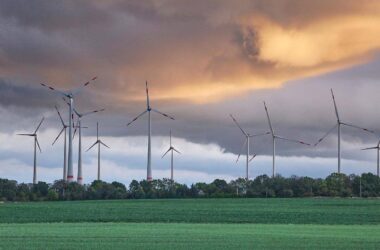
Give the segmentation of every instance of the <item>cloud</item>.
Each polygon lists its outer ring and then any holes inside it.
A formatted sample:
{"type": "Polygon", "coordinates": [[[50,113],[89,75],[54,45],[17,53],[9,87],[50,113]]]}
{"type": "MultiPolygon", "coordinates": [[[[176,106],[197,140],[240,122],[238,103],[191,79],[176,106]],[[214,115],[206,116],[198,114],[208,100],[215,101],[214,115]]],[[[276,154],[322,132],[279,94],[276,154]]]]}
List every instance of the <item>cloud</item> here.
{"type": "Polygon", "coordinates": [[[69,88],[87,80],[94,74],[100,74],[99,80],[103,83],[98,94],[105,98],[125,103],[132,100],[140,101],[144,98],[140,86],[148,79],[156,90],[154,98],[164,100],[182,100],[204,103],[238,95],[247,90],[278,87],[289,81],[371,61],[373,52],[378,50],[380,42],[377,36],[380,19],[377,14],[380,6],[372,1],[324,1],[301,3],[297,1],[242,1],[233,4],[228,1],[197,1],[190,4],[183,1],[115,1],[110,2],[70,1],[42,1],[38,4],[21,1],[2,1],[0,8],[2,22],[0,52],[1,71],[3,76],[25,80],[51,82],[62,88],[69,88]]]}
{"type": "MultiPolygon", "coordinates": [[[[174,156],[174,175],[177,182],[189,184],[199,182],[210,182],[217,178],[230,180],[245,176],[245,164],[243,155],[240,162],[235,162],[237,155],[227,152],[217,144],[199,144],[190,142],[180,138],[173,138],[173,143],[183,154],[174,156]]],[[[111,147],[111,149],[101,148],[101,178],[106,181],[118,181],[127,184],[134,179],[140,180],[146,178],[146,137],[102,137],[103,141],[111,147]]],[[[33,139],[12,135],[0,134],[0,140],[8,143],[0,145],[0,178],[7,178],[29,183],[32,177],[33,149],[33,139]]],[[[301,176],[324,177],[336,170],[336,158],[304,157],[289,157],[277,156],[277,173],[286,176],[297,175],[301,176]]],[[[49,143],[58,132],[57,130],[45,130],[39,134],[39,138],[43,152],[37,155],[38,171],[38,180],[50,182],[61,178],[62,174],[63,150],[62,140],[53,147],[49,143]]],[[[170,174],[170,158],[161,159],[162,154],[168,149],[169,142],[167,137],[153,137],[152,151],[153,173],[154,178],[168,178],[170,174]]],[[[344,159],[342,164],[343,172],[348,174],[352,173],[375,172],[374,154],[368,153],[362,161],[344,159]]],[[[85,183],[89,183],[97,177],[97,153],[95,149],[87,153],[83,153],[83,170],[85,183]]],[[[251,162],[249,173],[251,178],[264,174],[271,175],[272,157],[260,155],[251,162]]],[[[83,151],[97,139],[85,136],[83,140],[83,151]]],[[[76,175],[77,144],[74,144],[74,171],[76,175]]]]}
{"type": "MultiPolygon", "coordinates": [[[[84,133],[89,136],[95,134],[94,124],[99,121],[101,125],[101,133],[123,148],[123,142],[114,141],[115,137],[128,138],[147,134],[146,116],[127,129],[126,124],[145,109],[145,80],[149,81],[151,104],[156,108],[175,117],[175,122],[155,114],[151,117],[154,137],[166,136],[171,128],[177,137],[194,144],[189,150],[197,152],[190,170],[199,172],[207,160],[214,166],[233,159],[239,152],[243,138],[228,116],[232,112],[247,130],[254,132],[268,131],[262,100],[267,101],[275,129],[281,135],[313,143],[336,122],[328,89],[334,88],[341,116],[347,122],[372,129],[379,128],[377,94],[380,90],[379,59],[378,49],[379,3],[375,1],[298,1],[292,0],[274,1],[174,1],[170,0],[150,1],[54,1],[0,1],[0,99],[1,133],[9,135],[17,131],[32,129],[42,116],[47,117],[40,132],[55,131],[60,124],[53,105],[59,105],[64,118],[68,117],[66,106],[57,95],[41,87],[39,83],[44,82],[61,89],[75,88],[98,74],[98,80],[76,97],[75,107],[83,112],[106,107],[106,112],[84,118],[83,124],[90,127],[84,133]],[[203,159],[202,150],[212,151],[211,159],[203,159]],[[198,149],[195,145],[210,145],[198,149]],[[222,159],[215,162],[214,157],[222,159]]],[[[320,147],[313,149],[286,142],[278,143],[278,157],[302,157],[307,165],[309,158],[335,158],[337,135],[333,133],[320,147]]],[[[343,132],[343,155],[348,160],[364,163],[372,155],[359,151],[360,147],[376,143],[377,137],[346,128],[343,132]]],[[[266,157],[271,157],[270,137],[259,137],[253,142],[255,152],[266,157]]],[[[135,169],[145,165],[136,159],[134,164],[124,165],[126,152],[122,151],[110,157],[109,162],[118,161],[117,166],[135,169]]],[[[17,158],[17,150],[3,150],[0,159],[17,158]]],[[[60,167],[59,162],[42,159],[43,167],[60,167]]],[[[28,165],[31,157],[24,153],[18,160],[28,165]]],[[[141,160],[145,157],[144,148],[135,145],[128,150],[142,150],[141,160]]],[[[60,160],[61,154],[48,151],[60,160]]],[[[56,134],[51,134],[46,147],[56,134]]],[[[30,143],[26,140],[17,145],[30,143]]],[[[232,176],[231,172],[223,173],[232,176]]]]}
{"type": "Polygon", "coordinates": [[[274,23],[270,20],[261,19],[257,18],[252,20],[254,27],[258,27],[259,40],[258,45],[260,51],[258,55],[259,60],[274,62],[278,68],[287,67],[302,68],[326,66],[333,63],[351,64],[371,59],[371,52],[379,49],[380,40],[375,35],[379,30],[380,19],[375,15],[364,16],[351,14],[353,15],[349,15],[337,16],[314,22],[304,26],[294,28],[285,27],[278,23],[274,23]]]}

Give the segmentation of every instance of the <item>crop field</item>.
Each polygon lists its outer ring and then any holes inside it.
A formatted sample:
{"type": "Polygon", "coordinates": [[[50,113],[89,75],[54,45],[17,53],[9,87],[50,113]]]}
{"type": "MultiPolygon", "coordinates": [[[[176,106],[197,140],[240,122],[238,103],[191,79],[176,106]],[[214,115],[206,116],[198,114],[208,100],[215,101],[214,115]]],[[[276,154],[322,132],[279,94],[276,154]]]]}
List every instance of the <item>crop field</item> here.
{"type": "Polygon", "coordinates": [[[296,248],[378,249],[380,245],[380,199],[196,199],[186,200],[135,200],[21,203],[0,203],[0,249],[43,249],[47,248],[62,249],[123,249],[127,248],[150,249],[213,249],[263,248],[292,249],[296,248]]]}

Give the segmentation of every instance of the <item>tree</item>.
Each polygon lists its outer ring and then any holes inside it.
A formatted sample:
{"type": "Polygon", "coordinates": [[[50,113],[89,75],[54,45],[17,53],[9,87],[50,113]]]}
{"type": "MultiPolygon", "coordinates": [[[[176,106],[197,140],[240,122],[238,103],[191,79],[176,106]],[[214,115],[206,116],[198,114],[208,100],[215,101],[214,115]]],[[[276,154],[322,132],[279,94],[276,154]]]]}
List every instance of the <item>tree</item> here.
{"type": "Polygon", "coordinates": [[[352,194],[351,184],[349,178],[344,174],[340,173],[333,173],[326,178],[326,183],[328,191],[330,196],[339,196],[344,197],[351,196],[352,194]]]}
{"type": "Polygon", "coordinates": [[[129,186],[129,197],[133,199],[140,199],[145,197],[145,195],[144,191],[140,185],[140,183],[138,181],[134,180],[133,179],[129,186]]]}
{"type": "Polygon", "coordinates": [[[7,201],[12,201],[16,200],[17,182],[12,180],[4,179],[0,179],[0,199],[7,201]]]}
{"type": "Polygon", "coordinates": [[[232,180],[229,185],[234,192],[236,196],[245,196],[247,193],[248,188],[250,183],[247,179],[243,178],[239,178],[236,180],[232,180]]]}
{"type": "Polygon", "coordinates": [[[67,200],[82,200],[86,198],[85,186],[83,186],[79,184],[76,182],[71,182],[69,183],[68,183],[65,191],[64,198],[67,200]]]}
{"type": "Polygon", "coordinates": [[[30,191],[31,193],[29,186],[26,184],[22,183],[17,186],[17,190],[16,194],[18,202],[19,201],[28,201],[29,199],[30,191]]]}
{"type": "Polygon", "coordinates": [[[47,196],[47,200],[52,201],[54,201],[58,200],[59,197],[57,192],[52,189],[51,188],[48,192],[47,196]]]}
{"type": "Polygon", "coordinates": [[[40,180],[37,184],[33,185],[32,190],[32,192],[37,196],[35,197],[40,198],[42,199],[47,196],[49,188],[49,185],[45,182],[41,182],[40,180]]]}

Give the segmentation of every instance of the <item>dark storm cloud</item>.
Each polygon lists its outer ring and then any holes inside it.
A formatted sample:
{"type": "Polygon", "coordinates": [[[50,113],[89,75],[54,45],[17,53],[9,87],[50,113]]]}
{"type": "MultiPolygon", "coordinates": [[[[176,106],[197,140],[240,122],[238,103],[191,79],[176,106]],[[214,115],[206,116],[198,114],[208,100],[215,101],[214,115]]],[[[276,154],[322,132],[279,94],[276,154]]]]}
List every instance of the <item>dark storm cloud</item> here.
{"type": "Polygon", "coordinates": [[[44,109],[48,106],[55,102],[55,97],[52,95],[46,94],[40,86],[40,88],[36,87],[32,87],[29,85],[18,85],[13,83],[9,80],[0,79],[0,105],[4,107],[14,106],[21,107],[31,107],[40,109],[44,109]]]}
{"type": "MultiPolygon", "coordinates": [[[[174,123],[156,114],[153,118],[153,134],[166,135],[171,127],[178,136],[200,143],[216,142],[231,152],[239,152],[243,138],[228,116],[229,112],[235,114],[244,127],[253,132],[268,131],[262,100],[267,100],[276,131],[282,136],[301,139],[313,144],[335,121],[328,89],[334,87],[342,114],[348,121],[374,129],[380,126],[377,117],[378,67],[378,62],[321,76],[321,74],[361,63],[368,62],[375,57],[373,51],[379,47],[377,40],[372,37],[376,28],[367,28],[367,22],[361,23],[354,18],[350,26],[352,16],[370,17],[378,7],[370,2],[344,1],[236,1],[137,1],[0,1],[0,71],[5,80],[0,83],[1,107],[17,106],[20,115],[12,118],[18,121],[23,120],[23,111],[37,107],[36,114],[53,111],[54,104],[61,103],[60,97],[38,88],[40,82],[45,82],[62,89],[74,88],[97,74],[98,81],[77,98],[76,107],[85,111],[105,107],[106,113],[86,119],[86,123],[91,126],[99,119],[104,127],[104,134],[113,136],[140,135],[146,132],[146,117],[127,129],[125,124],[144,110],[145,98],[144,81],[149,80],[152,103],[157,109],[177,117],[174,123]],[[348,43],[332,39],[329,44],[331,33],[340,32],[337,36],[356,38],[364,37],[364,40],[352,40],[348,43]],[[341,25],[347,23],[349,27],[357,25],[358,30],[352,31],[341,25]],[[326,29],[326,21],[332,21],[326,29]]],[[[281,141],[278,146],[278,153],[283,155],[334,156],[335,143],[334,136],[316,150],[281,141]]],[[[377,140],[346,128],[343,139],[353,144],[377,140]]],[[[254,148],[258,154],[271,154],[270,136],[255,139],[254,148]]],[[[347,157],[357,157],[353,149],[347,157]]],[[[93,126],[86,133],[95,134],[93,126]]],[[[7,126],[1,126],[3,131],[7,131],[7,126]]]]}
{"type": "Polygon", "coordinates": [[[0,12],[3,19],[16,23],[20,26],[27,28],[35,28],[43,31],[50,32],[82,28],[87,28],[91,26],[100,25],[106,23],[113,17],[105,11],[99,8],[92,1],[74,0],[64,0],[66,1],[54,0],[49,1],[41,0],[36,0],[32,1],[24,0],[2,0],[0,4],[0,12]]]}

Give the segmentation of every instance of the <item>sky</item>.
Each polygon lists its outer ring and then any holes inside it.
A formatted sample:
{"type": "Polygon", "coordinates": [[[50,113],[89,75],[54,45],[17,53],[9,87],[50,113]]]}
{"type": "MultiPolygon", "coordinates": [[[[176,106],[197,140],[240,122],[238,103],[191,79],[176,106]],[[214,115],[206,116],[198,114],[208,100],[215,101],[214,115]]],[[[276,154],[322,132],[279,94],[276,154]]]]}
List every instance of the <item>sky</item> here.
{"type": "MultiPolygon", "coordinates": [[[[88,128],[83,130],[83,152],[95,141],[96,122],[100,123],[100,137],[112,149],[102,148],[102,180],[111,181],[116,180],[127,184],[133,179],[140,180],[146,178],[147,117],[142,117],[129,127],[125,125],[145,109],[145,81],[148,81],[152,107],[175,117],[174,121],[152,113],[152,132],[153,178],[170,177],[170,158],[160,158],[169,146],[169,129],[173,131],[173,144],[182,153],[175,156],[174,178],[180,183],[209,182],[216,178],[229,180],[245,176],[244,157],[235,163],[245,138],[228,115],[233,114],[244,129],[251,133],[269,132],[263,101],[267,104],[275,132],[284,137],[298,139],[313,144],[337,123],[329,88],[334,90],[341,120],[373,130],[374,135],[348,127],[342,127],[342,173],[376,172],[376,152],[359,149],[377,145],[380,134],[379,104],[377,96],[379,92],[380,40],[380,2],[375,0],[322,0],[318,1],[272,0],[231,1],[217,0],[190,1],[172,0],[50,1],[2,0],[0,7],[0,178],[8,178],[23,182],[32,182],[33,140],[15,134],[33,131],[42,117],[46,118],[39,132],[42,153],[38,154],[38,180],[50,182],[62,178],[63,150],[62,138],[53,146],[51,145],[61,128],[54,106],[57,105],[67,120],[68,108],[58,95],[42,87],[39,83],[45,83],[62,90],[75,88],[97,75],[97,80],[82,91],[75,100],[75,106],[81,113],[105,107],[104,112],[85,117],[82,124],[88,128]]],[[[284,141],[277,142],[277,172],[284,176],[297,175],[301,176],[324,177],[337,170],[337,130],[316,147],[284,141]]],[[[257,156],[250,164],[250,177],[271,173],[271,136],[254,137],[251,147],[257,156]]],[[[83,154],[84,182],[89,183],[96,177],[97,155],[93,150],[83,154]]],[[[74,147],[74,172],[76,168],[78,146],[76,137],[74,147]]]]}

